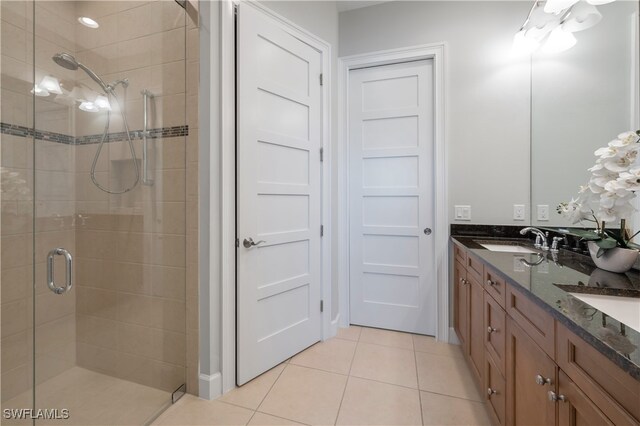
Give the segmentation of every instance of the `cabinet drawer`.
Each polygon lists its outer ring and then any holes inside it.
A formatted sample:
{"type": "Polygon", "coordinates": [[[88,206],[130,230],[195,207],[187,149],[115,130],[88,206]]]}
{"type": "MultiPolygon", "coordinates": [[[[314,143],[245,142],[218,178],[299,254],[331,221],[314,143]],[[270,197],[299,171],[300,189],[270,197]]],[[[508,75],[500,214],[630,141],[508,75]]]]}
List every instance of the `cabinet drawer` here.
{"type": "Polygon", "coordinates": [[[506,382],[491,355],[487,354],[485,361],[485,370],[484,375],[485,379],[484,386],[486,392],[485,395],[488,403],[487,407],[492,416],[495,424],[505,425],[506,403],[506,382]]]}
{"type": "Polygon", "coordinates": [[[615,424],[640,424],[640,382],[629,375],[586,342],[568,330],[565,326],[558,324],[557,331],[557,354],[556,361],[559,366],[590,400],[615,424]]]}
{"type": "Polygon", "coordinates": [[[454,259],[459,262],[463,265],[466,265],[467,254],[465,249],[458,245],[454,243],[453,245],[454,249],[454,259]]]}
{"type": "Polygon", "coordinates": [[[467,270],[467,274],[473,276],[479,283],[483,283],[483,278],[484,264],[480,259],[473,255],[468,253],[465,265],[467,270]]]}
{"type": "Polygon", "coordinates": [[[490,268],[485,266],[484,271],[484,279],[485,289],[504,309],[506,298],[506,284],[505,280],[498,276],[495,271],[490,268]]]}
{"type": "Polygon", "coordinates": [[[492,297],[485,297],[484,315],[485,317],[485,342],[486,350],[491,354],[495,361],[496,365],[503,375],[505,372],[505,359],[506,337],[506,316],[505,312],[492,297]]]}
{"type": "Polygon", "coordinates": [[[555,355],[555,322],[552,316],[539,307],[518,290],[515,285],[507,284],[506,299],[506,305],[505,307],[506,313],[537,343],[552,359],[555,355]]]}

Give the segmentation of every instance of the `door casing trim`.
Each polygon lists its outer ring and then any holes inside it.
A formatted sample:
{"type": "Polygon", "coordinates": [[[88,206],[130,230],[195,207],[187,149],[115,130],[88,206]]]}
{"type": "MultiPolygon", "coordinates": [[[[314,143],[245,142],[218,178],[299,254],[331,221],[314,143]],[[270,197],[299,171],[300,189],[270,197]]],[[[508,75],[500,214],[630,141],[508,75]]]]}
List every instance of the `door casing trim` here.
{"type": "MultiPolygon", "coordinates": [[[[221,194],[221,294],[221,353],[222,395],[236,387],[236,249],[235,245],[236,209],[236,197],[235,113],[236,109],[235,96],[235,38],[234,7],[237,2],[230,0],[221,0],[220,52],[221,51],[220,77],[221,109],[221,128],[220,132],[221,150],[220,190],[221,194]]],[[[322,96],[322,146],[324,154],[322,165],[322,203],[321,221],[324,227],[324,235],[321,240],[322,265],[321,270],[321,298],[324,302],[321,336],[322,340],[331,336],[331,211],[331,64],[331,45],[325,41],[272,11],[260,3],[252,1],[242,1],[243,5],[251,5],[279,23],[282,29],[320,52],[322,56],[323,85],[321,90],[322,96]]],[[[211,281],[210,286],[215,289],[217,283],[211,281]]]]}
{"type": "Polygon", "coordinates": [[[354,69],[428,59],[433,60],[434,72],[434,237],[435,260],[434,278],[437,288],[437,319],[436,338],[440,341],[449,341],[449,287],[448,283],[449,267],[449,258],[448,241],[449,237],[446,124],[446,96],[445,61],[446,43],[442,42],[396,49],[379,51],[338,58],[338,225],[338,278],[340,327],[346,327],[350,324],[349,275],[350,256],[349,237],[350,233],[349,182],[349,118],[348,114],[349,72],[354,69]]]}

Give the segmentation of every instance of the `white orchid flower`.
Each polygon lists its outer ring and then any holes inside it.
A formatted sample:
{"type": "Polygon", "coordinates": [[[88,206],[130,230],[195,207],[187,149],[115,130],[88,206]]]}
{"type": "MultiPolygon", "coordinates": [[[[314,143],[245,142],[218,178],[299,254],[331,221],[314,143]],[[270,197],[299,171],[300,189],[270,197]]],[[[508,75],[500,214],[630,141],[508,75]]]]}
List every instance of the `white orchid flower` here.
{"type": "Polygon", "coordinates": [[[616,146],[625,146],[634,144],[639,142],[640,138],[636,133],[637,132],[630,131],[619,134],[616,140],[615,140],[611,142],[616,142],[616,146]]]}
{"type": "Polygon", "coordinates": [[[620,173],[619,177],[617,181],[620,186],[624,186],[628,191],[640,191],[640,168],[636,168],[630,170],[627,172],[620,173]]]}
{"type": "Polygon", "coordinates": [[[607,146],[608,147],[604,147],[600,148],[594,152],[595,155],[603,159],[612,158],[618,155],[618,149],[617,147],[607,146]]]}

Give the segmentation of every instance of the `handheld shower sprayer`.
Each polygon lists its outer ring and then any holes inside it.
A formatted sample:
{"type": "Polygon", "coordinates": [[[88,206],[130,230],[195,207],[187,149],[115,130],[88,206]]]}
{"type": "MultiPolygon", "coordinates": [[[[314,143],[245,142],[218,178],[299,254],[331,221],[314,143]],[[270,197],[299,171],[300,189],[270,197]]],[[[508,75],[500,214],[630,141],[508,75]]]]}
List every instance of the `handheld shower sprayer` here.
{"type": "Polygon", "coordinates": [[[118,80],[110,84],[105,83],[92,69],[77,61],[75,57],[68,53],[64,52],[55,54],[52,58],[55,63],[64,68],[70,70],[82,69],[90,78],[98,84],[105,93],[109,99],[113,99],[117,105],[121,115],[135,171],[135,180],[131,186],[122,190],[115,191],[102,186],[98,181],[96,177],[96,166],[104,144],[108,137],[111,111],[108,108],[106,112],[106,122],[102,137],[92,163],[90,174],[92,182],[101,190],[110,194],[123,194],[130,191],[136,187],[140,180],[140,174],[139,167],[125,113],[119,102],[114,88],[120,85],[126,88],[129,84],[128,79],[124,79],[118,80]]]}

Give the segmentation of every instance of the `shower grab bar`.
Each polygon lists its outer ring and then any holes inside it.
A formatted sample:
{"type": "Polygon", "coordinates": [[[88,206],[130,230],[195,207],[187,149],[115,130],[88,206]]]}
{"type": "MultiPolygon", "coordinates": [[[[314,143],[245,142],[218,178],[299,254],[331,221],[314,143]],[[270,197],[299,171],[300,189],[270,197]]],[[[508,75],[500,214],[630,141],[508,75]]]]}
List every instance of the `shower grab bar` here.
{"type": "Polygon", "coordinates": [[[153,179],[149,177],[148,154],[148,141],[147,139],[150,134],[148,127],[148,106],[149,100],[153,98],[154,96],[149,90],[145,89],[140,92],[143,96],[143,130],[141,134],[143,142],[142,149],[142,183],[145,185],[150,186],[154,183],[153,179]]]}
{"type": "Polygon", "coordinates": [[[69,251],[61,247],[55,248],[49,251],[47,258],[47,284],[50,290],[56,294],[62,294],[70,291],[73,285],[72,277],[73,271],[73,258],[69,251]],[[65,286],[61,287],[56,286],[54,279],[54,257],[57,255],[61,255],[65,257],[66,271],[66,279],[65,286]]]}

